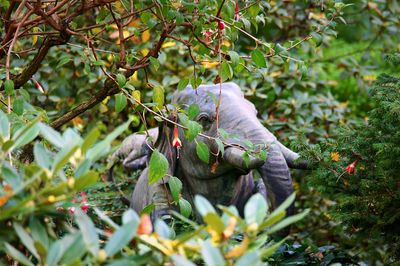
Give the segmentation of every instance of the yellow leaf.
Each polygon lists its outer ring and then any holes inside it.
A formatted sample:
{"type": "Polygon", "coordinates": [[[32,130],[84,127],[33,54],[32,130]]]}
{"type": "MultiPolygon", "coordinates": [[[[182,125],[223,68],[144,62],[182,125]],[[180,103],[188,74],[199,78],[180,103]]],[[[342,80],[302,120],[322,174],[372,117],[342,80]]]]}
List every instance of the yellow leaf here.
{"type": "MultiPolygon", "coordinates": [[[[32,38],[32,45],[35,45],[36,44],[38,39],[38,35],[33,35],[32,38]]],[[[39,32],[39,28],[38,27],[34,27],[32,30],[34,34],[35,33],[39,32]]]]}
{"type": "Polygon", "coordinates": [[[237,221],[235,217],[230,217],[228,221],[228,225],[223,232],[224,239],[228,239],[229,238],[233,235],[236,225],[237,221]]]}
{"type": "Polygon", "coordinates": [[[150,38],[150,30],[147,30],[143,32],[141,36],[142,40],[142,42],[147,42],[150,38]]]}
{"type": "Polygon", "coordinates": [[[176,42],[170,41],[169,42],[165,42],[162,46],[162,48],[167,48],[176,46],[176,42]]]}
{"type": "Polygon", "coordinates": [[[228,40],[224,40],[222,44],[227,47],[230,47],[231,45],[231,44],[228,40]]]}
{"type": "Polygon", "coordinates": [[[202,65],[207,69],[213,68],[219,65],[219,62],[205,61],[201,63],[203,64],[202,65]]]}
{"type": "Polygon", "coordinates": [[[158,239],[159,237],[154,234],[150,234],[152,235],[141,235],[139,236],[140,240],[154,247],[163,253],[168,256],[173,254],[174,252],[166,247],[160,243],[159,243],[158,239]]]}
{"type": "Polygon", "coordinates": [[[129,77],[129,80],[132,81],[137,81],[138,79],[138,72],[136,72],[138,71],[134,72],[134,74],[129,77]]]}
{"type": "Polygon", "coordinates": [[[236,246],[227,253],[225,254],[225,258],[229,259],[230,258],[237,258],[243,255],[245,251],[246,251],[249,244],[249,240],[247,236],[246,236],[240,244],[236,246]]]}
{"type": "Polygon", "coordinates": [[[144,48],[140,51],[144,57],[145,56],[149,53],[150,50],[148,48],[144,48]]]}
{"type": "Polygon", "coordinates": [[[283,73],[280,71],[273,71],[275,72],[271,72],[270,75],[272,77],[277,77],[281,75],[283,73]]]}
{"type": "Polygon", "coordinates": [[[133,105],[134,105],[134,107],[138,106],[139,104],[140,102],[141,104],[141,94],[139,90],[133,90],[131,94],[136,101],[133,105]]]}

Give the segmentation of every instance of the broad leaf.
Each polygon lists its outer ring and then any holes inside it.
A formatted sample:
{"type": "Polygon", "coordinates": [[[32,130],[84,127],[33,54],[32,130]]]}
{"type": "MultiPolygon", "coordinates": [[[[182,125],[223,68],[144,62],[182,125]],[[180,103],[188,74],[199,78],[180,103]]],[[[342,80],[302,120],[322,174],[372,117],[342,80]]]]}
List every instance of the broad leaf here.
{"type": "Polygon", "coordinates": [[[137,221],[131,220],[118,229],[117,230],[111,237],[108,241],[105,247],[105,250],[108,257],[112,257],[126,245],[130,242],[130,241],[136,234],[138,223],[137,221]]]}
{"type": "Polygon", "coordinates": [[[175,176],[171,176],[169,179],[168,183],[171,193],[172,197],[175,202],[179,202],[180,193],[182,189],[182,184],[181,180],[180,180],[176,177],[175,176]]]}
{"type": "Polygon", "coordinates": [[[155,183],[158,181],[167,174],[168,169],[169,165],[168,161],[164,155],[157,150],[155,149],[152,153],[149,164],[149,183],[150,185],[155,183]]]}
{"type": "Polygon", "coordinates": [[[97,256],[99,252],[99,238],[94,225],[90,218],[78,208],[75,212],[75,219],[79,227],[83,237],[84,242],[87,248],[92,254],[93,256],[97,257],[97,256]]]}
{"type": "Polygon", "coordinates": [[[204,143],[199,141],[196,146],[196,152],[198,156],[203,162],[208,163],[209,163],[209,151],[208,146],[204,143]]]}
{"type": "Polygon", "coordinates": [[[253,195],[247,202],[244,209],[244,213],[245,219],[247,224],[258,223],[256,224],[260,225],[266,216],[267,214],[268,209],[266,200],[260,193],[256,193],[258,194],[253,195]]]}
{"type": "Polygon", "coordinates": [[[261,68],[265,68],[266,66],[266,61],[264,55],[260,50],[256,49],[251,52],[251,57],[256,66],[261,68]]]}
{"type": "Polygon", "coordinates": [[[225,265],[225,263],[222,255],[219,249],[218,249],[212,245],[209,241],[205,241],[203,245],[201,253],[205,263],[208,266],[221,266],[225,265]]]}

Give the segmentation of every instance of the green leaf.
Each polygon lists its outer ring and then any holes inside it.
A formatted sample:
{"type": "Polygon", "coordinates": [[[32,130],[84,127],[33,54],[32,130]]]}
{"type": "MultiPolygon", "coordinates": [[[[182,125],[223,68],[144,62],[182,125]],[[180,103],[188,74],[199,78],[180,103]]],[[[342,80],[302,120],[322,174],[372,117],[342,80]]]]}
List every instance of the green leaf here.
{"type": "Polygon", "coordinates": [[[114,229],[118,229],[119,227],[113,220],[102,211],[95,207],[96,208],[93,208],[98,217],[103,221],[109,226],[113,228],[114,229]]]}
{"type": "Polygon", "coordinates": [[[106,17],[110,14],[109,10],[107,8],[102,7],[99,11],[97,16],[96,17],[96,23],[98,24],[104,21],[106,17]]]}
{"type": "Polygon", "coordinates": [[[116,79],[118,84],[120,88],[123,88],[125,86],[126,82],[126,78],[123,74],[119,73],[116,75],[116,79]]]}
{"type": "Polygon", "coordinates": [[[273,214],[275,215],[269,215],[267,219],[259,226],[260,230],[273,225],[280,221],[285,217],[286,213],[286,211],[282,210],[282,211],[275,213],[273,214]]]}
{"type": "Polygon", "coordinates": [[[57,65],[56,68],[57,69],[71,61],[72,61],[72,58],[65,56],[63,57],[59,60],[57,65]]]}
{"type": "Polygon", "coordinates": [[[80,232],[75,232],[77,233],[67,235],[61,239],[62,246],[65,250],[63,251],[63,255],[61,261],[58,265],[71,265],[73,261],[79,261],[80,259],[87,251],[85,247],[85,243],[84,243],[82,235],[80,232]]]}
{"type": "Polygon", "coordinates": [[[39,220],[35,217],[33,218],[32,218],[29,225],[31,230],[32,237],[34,241],[35,242],[39,242],[47,249],[49,245],[49,240],[46,229],[39,220]]]}
{"type": "Polygon", "coordinates": [[[30,96],[28,91],[22,88],[20,88],[19,91],[19,93],[25,101],[29,102],[30,100],[30,96]]]}
{"type": "Polygon", "coordinates": [[[127,100],[126,96],[122,93],[120,93],[115,95],[115,111],[118,113],[122,111],[126,106],[127,104],[127,100]]]}
{"type": "Polygon", "coordinates": [[[100,132],[97,127],[95,128],[94,128],[88,133],[83,142],[81,148],[82,152],[85,153],[97,140],[100,135],[100,132]]]}
{"type": "Polygon", "coordinates": [[[128,210],[124,212],[122,216],[122,220],[123,224],[126,224],[132,221],[139,223],[140,219],[136,212],[134,210],[130,209],[128,209],[128,210]]]}
{"type": "Polygon", "coordinates": [[[208,163],[209,163],[209,151],[208,146],[204,143],[199,141],[196,146],[196,152],[198,156],[203,162],[208,163]]]}
{"type": "Polygon", "coordinates": [[[154,203],[151,203],[149,204],[143,208],[140,212],[140,215],[144,214],[148,214],[150,215],[153,211],[155,208],[156,207],[154,203]]]}
{"type": "Polygon", "coordinates": [[[218,147],[218,154],[219,152],[222,157],[224,156],[224,145],[222,141],[218,138],[217,138],[215,139],[214,139],[218,147]]]}
{"type": "Polygon", "coordinates": [[[65,142],[60,133],[49,126],[43,123],[38,124],[40,128],[40,132],[43,138],[44,138],[56,147],[61,148],[64,146],[65,142]]]}
{"type": "Polygon", "coordinates": [[[188,121],[187,125],[186,125],[188,129],[186,132],[187,136],[187,138],[189,141],[193,141],[202,130],[202,126],[198,123],[194,121],[188,121]]]}
{"type": "Polygon", "coordinates": [[[261,252],[261,257],[264,259],[271,257],[275,252],[286,240],[287,239],[282,239],[282,240],[277,243],[276,243],[272,245],[262,249],[261,252]]]}
{"type": "Polygon", "coordinates": [[[28,258],[18,250],[16,249],[8,243],[4,243],[7,253],[13,258],[18,261],[24,265],[31,266],[35,265],[34,264],[30,262],[28,258]]]}
{"type": "Polygon", "coordinates": [[[186,78],[181,79],[178,84],[177,87],[178,90],[182,90],[187,87],[187,84],[188,86],[190,80],[188,80],[190,79],[186,77],[186,78]]]}
{"type": "Polygon", "coordinates": [[[24,103],[23,99],[19,98],[18,98],[14,100],[13,105],[13,112],[18,115],[22,115],[23,113],[24,107],[24,103]]]}
{"type": "Polygon", "coordinates": [[[182,188],[182,184],[181,180],[180,180],[176,177],[175,176],[171,176],[168,182],[168,183],[171,193],[173,199],[177,204],[179,201],[179,199],[182,188]]]}
{"type": "Polygon", "coordinates": [[[262,265],[258,252],[254,251],[246,253],[240,257],[234,265],[235,266],[241,266],[258,265],[262,265]]]}
{"type": "Polygon", "coordinates": [[[158,107],[158,109],[161,109],[163,107],[164,103],[164,88],[160,86],[155,86],[153,89],[153,102],[157,104],[156,107],[158,107]]]}
{"type": "Polygon", "coordinates": [[[211,244],[210,241],[204,241],[203,246],[202,244],[202,249],[201,253],[205,263],[208,266],[221,266],[225,265],[225,263],[222,255],[219,249],[218,249],[211,244]]]}
{"type": "Polygon", "coordinates": [[[86,152],[86,158],[92,161],[93,162],[95,161],[104,154],[108,152],[109,152],[110,148],[111,142],[126,130],[131,122],[130,118],[128,121],[121,125],[116,128],[112,133],[108,134],[106,138],[104,140],[97,143],[86,152]]]}
{"type": "Polygon", "coordinates": [[[233,71],[231,67],[228,62],[224,61],[221,65],[221,81],[223,82],[227,80],[232,79],[233,75],[233,71]]]}
{"type": "Polygon", "coordinates": [[[48,252],[46,260],[46,265],[51,266],[56,266],[61,258],[63,254],[63,248],[61,245],[60,241],[55,241],[51,246],[48,252]]]}
{"type": "Polygon", "coordinates": [[[291,216],[283,220],[277,224],[267,230],[267,234],[271,234],[282,229],[283,228],[287,227],[287,226],[296,222],[303,219],[306,215],[307,216],[310,211],[309,208],[301,213],[291,216]]]}
{"type": "Polygon", "coordinates": [[[49,169],[50,169],[53,160],[52,156],[44,147],[41,143],[37,142],[36,141],[33,151],[35,160],[38,165],[44,168],[49,169]]]}
{"type": "Polygon", "coordinates": [[[14,92],[14,84],[13,80],[9,80],[9,79],[4,82],[4,87],[5,91],[8,96],[12,95],[14,92]]]}
{"type": "Polygon", "coordinates": [[[193,89],[195,89],[199,87],[202,83],[202,79],[199,77],[196,78],[195,75],[193,78],[192,76],[190,83],[191,81],[191,85],[193,89]]]}
{"type": "Polygon", "coordinates": [[[249,151],[245,151],[242,155],[243,160],[246,167],[249,167],[250,161],[250,156],[248,152],[249,151]]]}
{"type": "Polygon", "coordinates": [[[188,218],[192,212],[192,208],[189,202],[181,197],[180,199],[179,197],[179,206],[180,212],[184,217],[188,218]]]}
{"type": "Polygon", "coordinates": [[[203,218],[207,225],[211,226],[216,232],[220,234],[224,231],[225,227],[224,223],[223,222],[219,216],[216,213],[212,212],[208,212],[203,218]]]}
{"type": "Polygon", "coordinates": [[[81,191],[89,186],[94,184],[98,181],[99,175],[97,172],[92,170],[93,171],[90,171],[76,179],[74,185],[74,189],[78,191],[81,191]]]}
{"type": "Polygon", "coordinates": [[[4,112],[0,110],[0,137],[4,140],[9,138],[9,121],[7,116],[4,112]]]}
{"type": "Polygon", "coordinates": [[[137,229],[138,225],[138,221],[131,220],[118,229],[111,237],[107,243],[105,247],[105,250],[108,257],[112,257],[113,256],[131,241],[131,240],[136,234],[137,229]]]}
{"type": "Polygon", "coordinates": [[[94,62],[93,60],[93,65],[96,66],[103,66],[107,63],[105,61],[101,60],[95,60],[94,62]]]}
{"type": "Polygon", "coordinates": [[[25,145],[35,139],[38,135],[40,130],[39,131],[39,126],[37,122],[35,121],[21,128],[13,135],[12,139],[14,142],[10,149],[13,149],[21,147],[25,145]]]}
{"type": "Polygon", "coordinates": [[[268,209],[266,200],[265,199],[260,193],[256,193],[258,194],[253,195],[247,202],[244,209],[244,213],[245,219],[247,224],[257,223],[259,225],[262,223],[267,214],[268,209]]]}
{"type": "Polygon", "coordinates": [[[54,157],[54,159],[52,167],[52,172],[55,173],[56,173],[62,169],[69,161],[71,157],[72,157],[79,147],[78,145],[73,145],[75,146],[65,146],[65,147],[61,149],[61,151],[57,153],[54,157]]]}
{"type": "Polygon", "coordinates": [[[90,218],[78,208],[77,208],[75,212],[75,218],[76,222],[78,225],[82,234],[84,242],[87,248],[91,253],[96,258],[99,252],[99,239],[94,225],[90,218]]]}
{"type": "Polygon", "coordinates": [[[39,259],[39,256],[37,251],[34,245],[34,242],[31,236],[25,231],[21,225],[15,222],[13,224],[14,229],[16,232],[23,245],[38,259],[39,259]]]}
{"type": "Polygon", "coordinates": [[[156,233],[161,237],[167,239],[171,239],[174,235],[174,233],[170,227],[161,219],[157,219],[154,226],[155,230],[156,233]]]}
{"type": "Polygon", "coordinates": [[[189,119],[191,120],[195,119],[200,112],[200,109],[198,104],[191,104],[188,109],[187,114],[189,119]]]}
{"type": "Polygon", "coordinates": [[[155,71],[159,71],[158,70],[160,66],[160,64],[157,58],[151,57],[148,59],[150,60],[150,64],[154,69],[155,71]]]}
{"type": "Polygon", "coordinates": [[[321,35],[319,33],[315,32],[311,32],[312,39],[314,42],[316,46],[317,47],[321,45],[322,44],[322,40],[323,40],[321,35]]]}
{"type": "Polygon", "coordinates": [[[239,58],[240,58],[238,53],[234,51],[229,51],[228,54],[230,58],[230,60],[233,66],[236,66],[239,62],[239,58]]]}
{"type": "Polygon", "coordinates": [[[171,256],[171,257],[174,263],[174,265],[179,266],[196,266],[196,264],[195,264],[184,257],[180,255],[174,254],[172,255],[171,256]]]}
{"type": "Polygon", "coordinates": [[[211,212],[214,213],[216,213],[215,209],[207,199],[200,195],[195,195],[194,202],[197,212],[199,212],[202,217],[211,212]]]}
{"type": "Polygon", "coordinates": [[[294,192],[279,206],[269,215],[272,216],[279,212],[284,211],[294,202],[296,196],[295,192],[294,192]]]}
{"type": "Polygon", "coordinates": [[[150,159],[149,166],[149,183],[150,185],[155,183],[167,174],[168,169],[169,165],[168,161],[164,155],[157,150],[155,149],[152,154],[150,159]]]}
{"type": "Polygon", "coordinates": [[[266,66],[266,61],[264,55],[260,50],[256,49],[251,52],[251,57],[256,66],[261,68],[265,68],[266,66]]]}

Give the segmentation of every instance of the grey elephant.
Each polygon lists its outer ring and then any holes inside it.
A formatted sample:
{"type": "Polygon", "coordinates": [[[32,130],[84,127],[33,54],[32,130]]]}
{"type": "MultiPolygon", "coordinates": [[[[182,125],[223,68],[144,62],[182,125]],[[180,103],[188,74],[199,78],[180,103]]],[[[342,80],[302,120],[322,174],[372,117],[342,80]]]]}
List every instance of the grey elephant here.
{"type": "MultiPolygon", "coordinates": [[[[130,171],[144,168],[135,187],[130,203],[131,208],[138,212],[151,203],[155,204],[154,217],[158,217],[171,207],[170,201],[171,197],[167,189],[168,175],[153,185],[149,185],[147,163],[153,146],[166,156],[169,162],[168,174],[179,178],[183,184],[182,196],[192,204],[195,194],[200,194],[206,198],[214,205],[235,205],[241,214],[248,199],[255,193],[259,192],[270,200],[273,207],[283,202],[293,191],[292,182],[289,167],[296,168],[306,168],[306,163],[297,163],[299,155],[282,145],[270,131],[263,126],[257,118],[257,112],[254,105],[246,99],[236,83],[225,83],[221,85],[203,85],[195,89],[188,87],[184,90],[175,92],[172,99],[172,103],[185,108],[192,104],[196,104],[200,107],[200,111],[195,120],[202,125],[204,135],[218,137],[218,127],[223,129],[231,136],[240,136],[233,138],[224,139],[225,150],[224,154],[218,153],[218,146],[215,140],[201,136],[197,136],[197,141],[202,141],[207,145],[211,153],[210,160],[208,164],[199,159],[196,153],[196,144],[194,140],[190,142],[185,138],[183,129],[179,129],[179,137],[182,142],[178,157],[176,148],[172,146],[173,136],[173,124],[164,123],[158,128],[149,129],[147,136],[135,133],[124,140],[120,149],[115,152],[112,157],[113,161],[122,160],[125,169],[130,171]],[[245,160],[243,155],[248,147],[248,140],[255,145],[268,145],[268,155],[265,161],[255,156],[251,156],[245,160]],[[219,106],[218,125],[216,119],[216,106],[215,99],[220,96],[221,101],[219,106]],[[261,176],[258,180],[254,182],[253,169],[257,169],[261,176]],[[218,159],[218,164],[216,168],[212,166],[218,159]]],[[[293,214],[293,205],[287,211],[293,214]]]]}

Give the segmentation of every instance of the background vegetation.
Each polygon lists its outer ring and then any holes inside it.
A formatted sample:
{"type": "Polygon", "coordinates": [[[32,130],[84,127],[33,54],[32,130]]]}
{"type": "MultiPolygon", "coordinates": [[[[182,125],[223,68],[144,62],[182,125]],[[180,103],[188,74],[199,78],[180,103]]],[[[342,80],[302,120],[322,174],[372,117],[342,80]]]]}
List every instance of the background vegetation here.
{"type": "MultiPolygon", "coordinates": [[[[26,265],[40,263],[48,265],[90,263],[94,264],[111,263],[121,265],[128,260],[140,263],[158,264],[172,261],[177,265],[191,265],[188,259],[216,266],[224,259],[236,264],[267,260],[272,264],[294,263],[307,264],[351,263],[362,261],[372,264],[389,263],[397,260],[400,252],[389,245],[398,242],[398,231],[391,230],[398,220],[399,178],[395,165],[398,160],[398,80],[384,75],[375,86],[371,97],[371,88],[381,72],[398,77],[400,6],[397,0],[377,1],[283,1],[123,1],[107,0],[85,1],[16,1],[0,0],[0,80],[1,96],[0,127],[1,159],[0,178],[0,258],[4,264],[15,259],[26,265]],[[106,182],[107,158],[125,136],[157,125],[168,112],[164,107],[155,117],[151,107],[167,105],[170,93],[189,84],[193,86],[234,80],[258,109],[260,120],[285,143],[301,149],[310,160],[317,162],[315,172],[294,172],[299,216],[283,219],[285,206],[267,217],[253,222],[254,213],[242,219],[227,209],[221,217],[212,213],[209,226],[200,226],[179,215],[171,230],[162,222],[153,224],[126,209],[119,197],[132,191],[136,178],[117,171],[119,178],[113,183],[106,182]],[[269,233],[303,217],[307,207],[312,211],[293,230],[285,244],[270,241],[269,233]],[[368,217],[363,224],[353,216],[355,210],[368,217]],[[258,233],[262,234],[259,243],[245,244],[258,233]],[[206,247],[203,251],[190,245],[192,240],[206,247]],[[216,229],[217,235],[226,232],[225,238],[213,238],[216,229]],[[353,172],[347,167],[357,160],[353,172]],[[352,201],[361,207],[345,205],[352,201]],[[381,141],[391,136],[385,146],[381,141]],[[141,227],[136,232],[126,228],[141,227]],[[225,257],[230,250],[234,257],[225,257]],[[391,89],[383,90],[389,82],[391,89]],[[262,245],[263,251],[255,252],[262,245]]],[[[214,212],[206,207],[205,215],[214,212]]],[[[265,204],[255,200],[252,204],[265,204]]]]}

